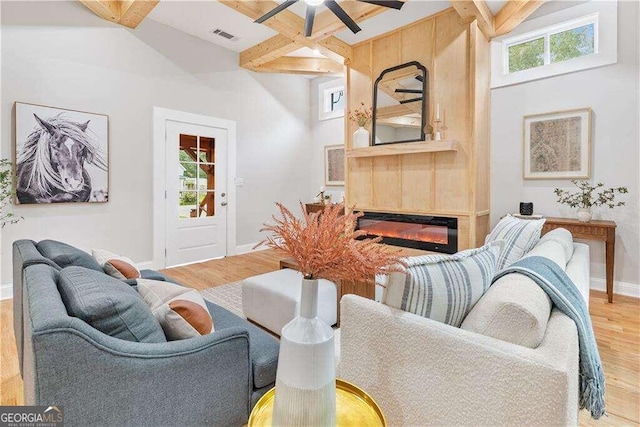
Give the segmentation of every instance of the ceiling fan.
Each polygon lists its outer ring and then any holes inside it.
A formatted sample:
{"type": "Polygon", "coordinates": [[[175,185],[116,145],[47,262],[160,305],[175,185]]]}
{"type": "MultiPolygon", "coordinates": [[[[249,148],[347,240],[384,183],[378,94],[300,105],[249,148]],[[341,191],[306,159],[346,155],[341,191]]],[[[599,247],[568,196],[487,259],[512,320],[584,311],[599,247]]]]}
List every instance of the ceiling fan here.
{"type": "MultiPolygon", "coordinates": [[[[312,34],[314,20],[317,7],[323,4],[337,16],[354,34],[362,30],[357,24],[344,10],[335,0],[303,0],[307,5],[304,29],[305,37],[310,37],[312,34]]],[[[255,21],[257,23],[262,23],[299,1],[300,0],[285,0],[285,1],[255,21]]],[[[398,0],[356,0],[366,3],[400,10],[405,2],[398,0]]]]}

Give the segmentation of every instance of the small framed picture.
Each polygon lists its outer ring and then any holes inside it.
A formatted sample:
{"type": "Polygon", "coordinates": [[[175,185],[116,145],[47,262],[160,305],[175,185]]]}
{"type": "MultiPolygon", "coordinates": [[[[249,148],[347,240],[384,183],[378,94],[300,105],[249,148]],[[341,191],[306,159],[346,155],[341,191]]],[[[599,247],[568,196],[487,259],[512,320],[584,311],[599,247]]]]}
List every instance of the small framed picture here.
{"type": "Polygon", "coordinates": [[[523,120],[523,143],[524,147],[523,174],[523,179],[586,179],[590,178],[591,124],[592,109],[588,108],[525,116],[523,120]]]}
{"type": "Polygon", "coordinates": [[[108,115],[25,103],[15,102],[15,145],[14,149],[16,170],[16,204],[87,203],[106,203],[109,198],[109,161],[108,138],[108,115]]]}
{"type": "Polygon", "coordinates": [[[345,87],[341,80],[335,80],[320,84],[318,87],[318,120],[320,121],[343,117],[346,103],[346,98],[345,87]]]}
{"type": "Polygon", "coordinates": [[[331,146],[325,146],[325,186],[343,186],[345,178],[345,152],[344,145],[335,145],[331,146]]]}

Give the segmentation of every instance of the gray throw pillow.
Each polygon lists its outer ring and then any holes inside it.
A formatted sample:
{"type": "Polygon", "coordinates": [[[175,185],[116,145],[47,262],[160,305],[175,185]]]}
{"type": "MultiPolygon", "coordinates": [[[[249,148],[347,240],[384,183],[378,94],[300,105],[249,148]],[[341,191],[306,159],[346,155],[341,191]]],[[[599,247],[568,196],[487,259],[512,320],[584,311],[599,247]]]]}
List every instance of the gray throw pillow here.
{"type": "Polygon", "coordinates": [[[36,244],[36,247],[41,254],[62,268],[70,266],[77,266],[101,272],[103,272],[102,268],[90,254],[68,244],[53,240],[44,240],[36,244]]]}
{"type": "Polygon", "coordinates": [[[391,272],[383,301],[386,305],[458,327],[468,313],[487,290],[496,271],[496,264],[504,243],[503,241],[494,241],[480,248],[463,251],[453,255],[429,255],[404,258],[407,264],[406,273],[391,272]]]}
{"type": "Polygon", "coordinates": [[[58,289],[69,315],[79,318],[98,330],[110,336],[130,341],[150,343],[166,342],[166,338],[160,325],[147,305],[137,292],[128,285],[103,273],[80,267],[68,267],[61,270],[58,283],[58,289]]]}

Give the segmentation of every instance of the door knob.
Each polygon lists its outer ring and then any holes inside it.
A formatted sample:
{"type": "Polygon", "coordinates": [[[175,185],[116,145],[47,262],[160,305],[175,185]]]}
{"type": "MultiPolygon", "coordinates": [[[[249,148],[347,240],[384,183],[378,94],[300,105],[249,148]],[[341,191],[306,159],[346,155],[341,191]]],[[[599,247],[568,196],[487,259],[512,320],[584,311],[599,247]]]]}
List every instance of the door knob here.
{"type": "Polygon", "coordinates": [[[221,206],[227,206],[227,202],[223,202],[222,201],[221,206]]]}
{"type": "Polygon", "coordinates": [[[226,195],[226,194],[224,191],[222,194],[221,192],[221,197],[225,197],[226,195]]]}

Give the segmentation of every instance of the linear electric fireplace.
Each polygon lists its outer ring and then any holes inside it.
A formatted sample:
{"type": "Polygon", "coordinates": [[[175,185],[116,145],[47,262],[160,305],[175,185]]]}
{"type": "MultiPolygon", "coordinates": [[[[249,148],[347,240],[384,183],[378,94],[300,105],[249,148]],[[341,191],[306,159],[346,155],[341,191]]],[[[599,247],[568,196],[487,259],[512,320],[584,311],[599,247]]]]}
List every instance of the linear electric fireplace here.
{"type": "Polygon", "coordinates": [[[382,242],[392,245],[453,254],[458,250],[458,241],[457,218],[455,218],[371,212],[364,212],[363,216],[358,219],[357,229],[366,231],[369,237],[382,237],[382,242]]]}

